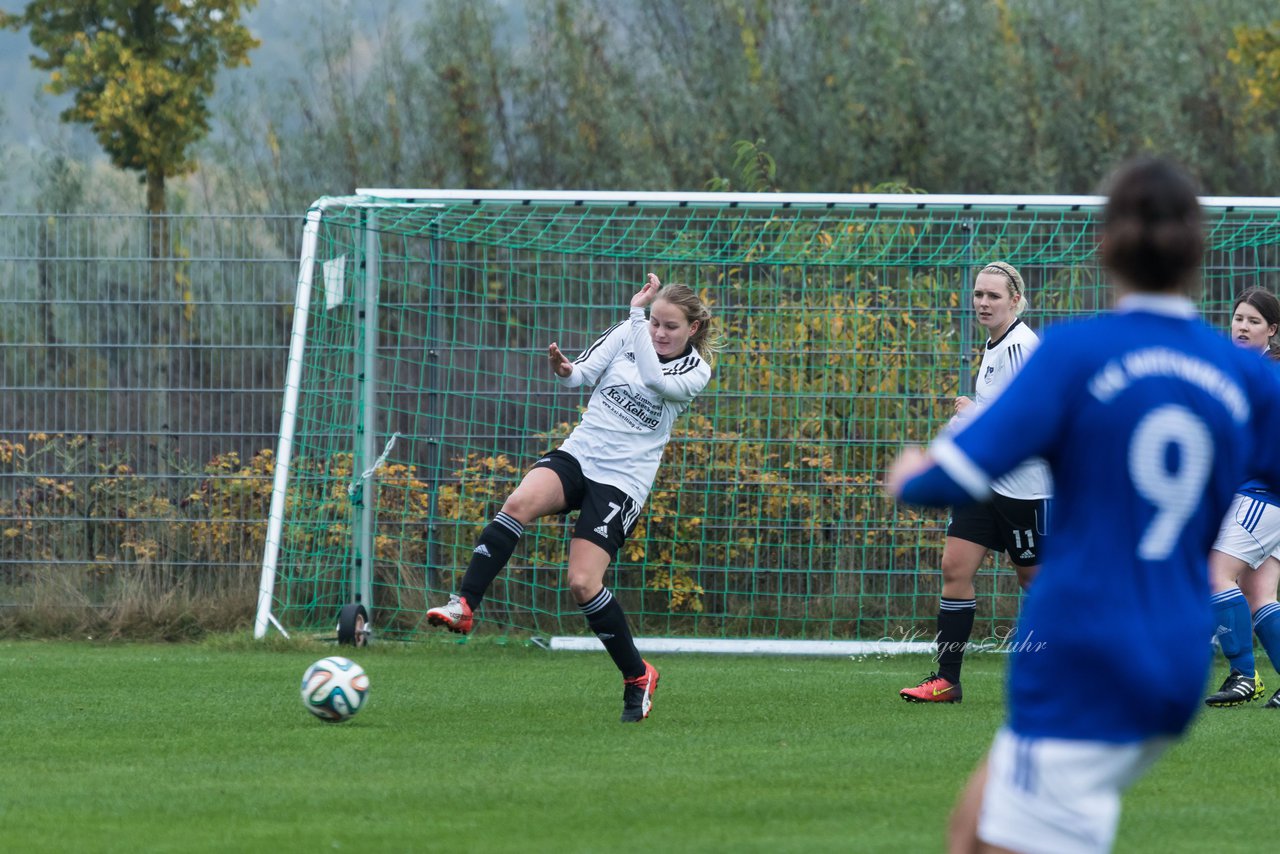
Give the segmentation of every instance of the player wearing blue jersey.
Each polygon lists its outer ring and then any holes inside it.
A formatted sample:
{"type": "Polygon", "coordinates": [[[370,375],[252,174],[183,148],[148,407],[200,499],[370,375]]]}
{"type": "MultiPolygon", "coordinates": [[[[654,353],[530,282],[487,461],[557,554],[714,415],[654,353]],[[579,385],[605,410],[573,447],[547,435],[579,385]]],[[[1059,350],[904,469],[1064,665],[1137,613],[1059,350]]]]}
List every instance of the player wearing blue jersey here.
{"type": "MultiPolygon", "coordinates": [[[[1217,708],[1242,705],[1261,697],[1265,689],[1255,663],[1253,637],[1256,633],[1274,666],[1280,672],[1280,605],[1276,597],[1280,574],[1280,490],[1261,480],[1251,480],[1238,491],[1224,519],[1209,558],[1210,582],[1218,642],[1232,669],[1218,690],[1205,699],[1206,705],[1217,708]]],[[[1280,300],[1264,288],[1249,288],[1236,298],[1232,310],[1231,337],[1236,345],[1274,360],[1280,358],[1280,350],[1272,340],[1280,328],[1280,300]]],[[[1274,708],[1280,707],[1280,689],[1264,706],[1274,708]]]]}
{"type": "Polygon", "coordinates": [[[1110,851],[1119,817],[1120,795],[1186,728],[1196,713],[1211,661],[1207,557],[1232,494],[1251,475],[1280,478],[1280,382],[1265,361],[1236,347],[1198,318],[1188,295],[1196,285],[1203,253],[1202,217],[1191,180],[1166,161],[1140,160],[1121,169],[1113,179],[1104,215],[1100,254],[1118,295],[1116,311],[1049,329],[1039,350],[999,400],[959,432],[938,437],[928,451],[906,450],[888,474],[887,489],[905,502],[939,506],[984,499],[993,481],[1030,456],[1047,460],[1054,480],[1053,540],[1024,602],[1008,670],[1008,719],[959,802],[950,830],[952,851],[1089,852],[1110,851]]]}
{"type": "MultiPolygon", "coordinates": [[[[937,669],[918,684],[899,690],[903,700],[916,703],[958,703],[962,701],[961,668],[976,616],[975,576],[991,550],[1006,552],[1024,589],[1035,575],[1044,541],[1050,478],[1043,460],[1026,462],[994,483],[989,501],[955,508],[948,523],[941,562],[942,588],[936,624],[937,669]]],[[[997,400],[1039,344],[1039,338],[1020,318],[1028,303],[1023,278],[1013,265],[997,261],[983,267],[975,277],[972,301],[978,322],[988,334],[972,397],[956,397],[950,426],[955,430],[997,400]]]]}
{"type": "Polygon", "coordinates": [[[583,614],[621,672],[624,682],[622,722],[639,722],[648,716],[660,674],[639,655],[622,605],[603,584],[606,569],[636,525],[676,419],[708,383],[716,343],[709,310],[694,291],[682,283],[663,286],[652,273],[631,300],[629,318],[611,327],[572,363],[553,342],[547,351],[552,372],[568,387],[595,386],[582,419],[562,445],[535,462],[478,539],[458,592],[446,604],[427,610],[427,622],[464,634],[473,629],[474,615],[491,583],[507,564],[525,527],[539,517],[579,510],[569,549],[567,584],[583,614]]]}

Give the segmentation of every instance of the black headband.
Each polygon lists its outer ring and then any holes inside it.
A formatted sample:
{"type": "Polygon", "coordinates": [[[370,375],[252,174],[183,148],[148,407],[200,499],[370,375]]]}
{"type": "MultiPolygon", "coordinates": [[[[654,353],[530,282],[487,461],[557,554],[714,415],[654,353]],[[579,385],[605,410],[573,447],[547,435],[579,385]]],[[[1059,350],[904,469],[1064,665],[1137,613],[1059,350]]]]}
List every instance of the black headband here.
{"type": "Polygon", "coordinates": [[[998,265],[993,264],[985,267],[979,272],[983,273],[992,272],[997,272],[1003,275],[1009,282],[1013,290],[1016,294],[1021,295],[1021,289],[1015,277],[1007,270],[1003,267],[998,265]]]}

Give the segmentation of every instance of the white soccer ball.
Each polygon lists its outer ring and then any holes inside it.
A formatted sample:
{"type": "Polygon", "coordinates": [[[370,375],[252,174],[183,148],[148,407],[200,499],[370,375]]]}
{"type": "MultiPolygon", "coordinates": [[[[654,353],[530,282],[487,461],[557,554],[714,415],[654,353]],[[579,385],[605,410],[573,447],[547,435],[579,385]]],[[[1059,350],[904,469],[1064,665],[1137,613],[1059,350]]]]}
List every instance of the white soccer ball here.
{"type": "Polygon", "coordinates": [[[301,699],[307,710],[325,722],[340,722],[350,719],[363,707],[369,688],[369,678],[361,666],[350,659],[338,656],[330,656],[312,664],[303,675],[301,689],[301,699]]]}

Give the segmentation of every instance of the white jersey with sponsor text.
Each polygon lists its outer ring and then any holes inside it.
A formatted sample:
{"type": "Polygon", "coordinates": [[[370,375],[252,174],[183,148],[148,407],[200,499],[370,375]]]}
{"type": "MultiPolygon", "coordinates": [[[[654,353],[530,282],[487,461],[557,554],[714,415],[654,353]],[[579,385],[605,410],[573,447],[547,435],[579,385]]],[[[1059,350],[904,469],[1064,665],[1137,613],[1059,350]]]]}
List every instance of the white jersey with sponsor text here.
{"type": "Polygon", "coordinates": [[[559,449],[571,454],[580,464],[585,478],[618,487],[642,506],[652,486],[676,418],[708,383],[712,369],[691,345],[684,354],[664,362],[656,355],[648,329],[649,322],[642,309],[632,309],[628,319],[608,329],[573,362],[573,373],[560,381],[567,386],[595,385],[582,419],[559,449]]]}
{"type": "MultiPolygon", "coordinates": [[[[1040,342],[1039,336],[1019,319],[1015,319],[1013,323],[997,341],[988,339],[974,387],[973,404],[956,419],[956,426],[966,423],[993,403],[1007,387],[1040,342]]],[[[1047,465],[1042,459],[1036,458],[1028,461],[992,484],[993,491],[1010,498],[1029,500],[1052,497],[1051,476],[1047,465]]]]}

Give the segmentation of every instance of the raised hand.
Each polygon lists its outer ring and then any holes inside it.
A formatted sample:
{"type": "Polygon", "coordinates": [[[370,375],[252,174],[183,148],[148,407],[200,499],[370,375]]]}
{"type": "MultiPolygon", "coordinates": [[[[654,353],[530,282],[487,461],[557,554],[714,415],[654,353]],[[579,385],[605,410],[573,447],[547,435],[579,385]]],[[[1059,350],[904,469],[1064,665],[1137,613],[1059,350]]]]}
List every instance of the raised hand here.
{"type": "Polygon", "coordinates": [[[571,363],[558,347],[557,343],[554,342],[549,345],[548,352],[548,356],[551,367],[554,373],[563,378],[567,378],[572,374],[573,368],[571,363]]]}
{"type": "Polygon", "coordinates": [[[661,283],[655,274],[649,273],[647,276],[646,282],[638,292],[631,298],[630,305],[633,308],[642,308],[652,302],[661,287],[661,283]]]}

